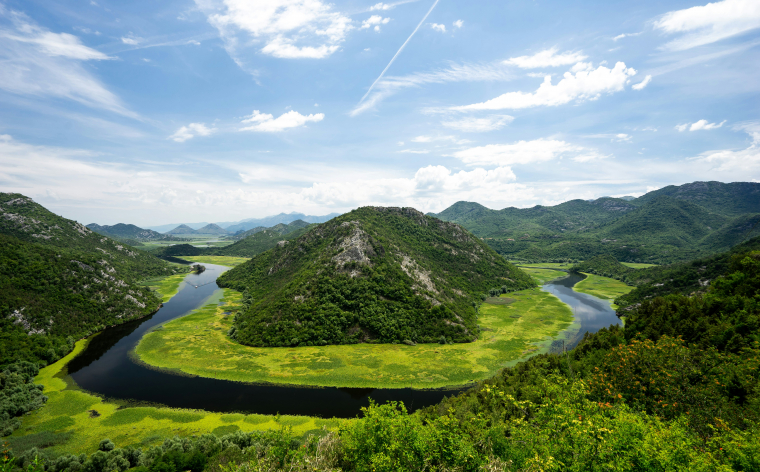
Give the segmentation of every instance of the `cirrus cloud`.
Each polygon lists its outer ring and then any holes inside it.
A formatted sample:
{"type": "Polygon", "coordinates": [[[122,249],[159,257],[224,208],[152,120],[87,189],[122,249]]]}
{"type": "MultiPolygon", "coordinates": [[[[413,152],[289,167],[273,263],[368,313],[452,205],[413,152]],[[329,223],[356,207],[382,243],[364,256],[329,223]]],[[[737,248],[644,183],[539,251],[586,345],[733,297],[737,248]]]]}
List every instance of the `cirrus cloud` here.
{"type": "Polygon", "coordinates": [[[208,136],[217,131],[215,128],[208,128],[202,123],[190,123],[189,125],[181,127],[172,135],[168,138],[176,142],[184,142],[196,136],[208,136]]]}
{"type": "Polygon", "coordinates": [[[526,56],[514,57],[504,61],[505,64],[513,65],[525,69],[532,69],[546,67],[555,67],[573,64],[581,61],[587,57],[579,52],[568,52],[557,54],[558,49],[555,47],[539,52],[531,56],[526,56]]]}
{"type": "Polygon", "coordinates": [[[486,165],[509,166],[519,164],[527,164],[548,161],[567,153],[580,153],[585,148],[559,140],[542,138],[530,141],[522,140],[512,144],[493,144],[475,147],[454,152],[452,155],[468,165],[486,165]]]}

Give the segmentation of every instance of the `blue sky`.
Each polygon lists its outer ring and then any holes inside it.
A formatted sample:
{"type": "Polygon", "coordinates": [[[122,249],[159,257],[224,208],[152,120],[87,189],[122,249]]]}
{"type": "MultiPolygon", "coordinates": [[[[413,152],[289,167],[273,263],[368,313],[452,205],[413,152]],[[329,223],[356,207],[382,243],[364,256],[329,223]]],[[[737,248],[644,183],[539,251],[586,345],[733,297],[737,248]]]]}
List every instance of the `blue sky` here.
{"type": "Polygon", "coordinates": [[[196,221],[230,221],[292,211],[315,214],[346,211],[364,205],[414,206],[422,211],[439,211],[460,200],[477,201],[491,208],[549,205],[575,198],[638,195],[663,186],[700,180],[757,181],[760,177],[760,8],[759,0],[601,2],[407,0],[402,2],[298,0],[184,0],[180,1],[0,0],[0,190],[25,193],[57,213],[84,222],[154,224],[196,221]]]}

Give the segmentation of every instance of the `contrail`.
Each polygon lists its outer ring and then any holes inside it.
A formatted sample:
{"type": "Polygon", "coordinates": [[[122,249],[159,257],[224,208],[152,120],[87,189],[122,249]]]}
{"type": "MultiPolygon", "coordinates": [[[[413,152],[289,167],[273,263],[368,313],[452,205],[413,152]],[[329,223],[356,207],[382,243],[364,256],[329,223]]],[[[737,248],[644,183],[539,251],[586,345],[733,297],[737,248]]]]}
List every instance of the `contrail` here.
{"type": "Polygon", "coordinates": [[[439,0],[435,0],[435,1],[429,10],[419,23],[412,33],[402,45],[385,68],[377,79],[373,83],[365,94],[362,98],[359,103],[361,104],[372,90],[377,83],[384,75],[391,65],[392,65],[396,58],[403,50],[407,44],[425,21],[434,8],[438,4],[439,0]]]}

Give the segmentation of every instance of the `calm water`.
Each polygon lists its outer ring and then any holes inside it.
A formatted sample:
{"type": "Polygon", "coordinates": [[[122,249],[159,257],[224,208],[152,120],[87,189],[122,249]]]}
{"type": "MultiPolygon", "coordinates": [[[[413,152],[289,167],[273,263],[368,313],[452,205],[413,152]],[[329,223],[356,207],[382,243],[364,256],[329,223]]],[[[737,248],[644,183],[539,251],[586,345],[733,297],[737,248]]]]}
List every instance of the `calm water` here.
{"type": "Polygon", "coordinates": [[[549,292],[556,296],[573,310],[575,317],[575,322],[580,325],[578,330],[569,330],[553,343],[551,351],[556,352],[561,351],[563,339],[566,348],[574,348],[587,332],[594,333],[602,328],[620,324],[620,320],[611,306],[611,301],[602,299],[586,294],[574,291],[572,287],[586,277],[582,275],[572,273],[567,276],[552,281],[542,286],[542,290],[549,292]]]}
{"type": "MultiPolygon", "coordinates": [[[[68,366],[69,375],[83,389],[105,397],[148,402],[178,408],[199,409],[218,412],[243,412],[265,414],[284,414],[347,418],[358,416],[361,407],[369,405],[369,397],[380,403],[390,400],[403,401],[410,411],[438,403],[446,396],[455,395],[466,388],[446,390],[327,388],[263,385],[257,385],[214,379],[178,375],[151,369],[133,361],[129,355],[146,331],[182,315],[217,298],[220,294],[215,279],[228,268],[205,263],[207,270],[200,274],[189,274],[179,293],[152,316],[108,329],[93,338],[84,352],[70,362],[68,366]]],[[[570,346],[575,345],[585,331],[595,331],[604,326],[618,322],[608,303],[591,296],[574,292],[571,287],[583,276],[570,276],[544,285],[543,289],[552,292],[573,308],[581,325],[580,335],[571,336],[566,342],[570,346]]]]}

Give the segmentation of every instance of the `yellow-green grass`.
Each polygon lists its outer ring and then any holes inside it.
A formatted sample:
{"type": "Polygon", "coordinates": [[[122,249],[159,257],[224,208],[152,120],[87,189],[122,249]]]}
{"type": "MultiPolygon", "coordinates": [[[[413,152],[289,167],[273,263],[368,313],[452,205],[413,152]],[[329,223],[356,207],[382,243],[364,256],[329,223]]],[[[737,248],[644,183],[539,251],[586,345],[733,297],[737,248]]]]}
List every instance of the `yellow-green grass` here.
{"type": "Polygon", "coordinates": [[[231,267],[234,267],[250,260],[249,258],[228,256],[219,256],[203,255],[201,256],[179,256],[183,259],[192,262],[213,264],[231,267]]]}
{"type": "Polygon", "coordinates": [[[563,271],[553,269],[541,268],[519,267],[524,271],[533,277],[533,278],[537,283],[542,285],[549,281],[568,275],[563,271]]]}
{"type": "Polygon", "coordinates": [[[187,275],[187,273],[182,273],[165,277],[150,279],[143,282],[143,285],[147,286],[159,293],[162,297],[162,302],[165,303],[180,291],[183,286],[182,282],[187,275]]]}
{"type": "Polygon", "coordinates": [[[576,264],[574,263],[569,263],[565,262],[561,263],[548,262],[540,263],[524,263],[516,261],[511,261],[512,263],[521,268],[540,268],[563,269],[567,269],[576,264]]]}
{"type": "MultiPolygon", "coordinates": [[[[575,291],[592,295],[598,298],[612,300],[631,291],[634,287],[629,286],[620,281],[614,279],[591,274],[583,274],[588,276],[583,280],[575,284],[573,288],[575,291]]],[[[613,303],[612,308],[618,308],[613,303]]]]}
{"type": "Polygon", "coordinates": [[[65,375],[65,365],[86,347],[88,339],[77,343],[73,352],[57,362],[41,370],[34,382],[43,385],[48,401],[43,407],[23,417],[22,426],[10,437],[11,441],[26,435],[22,441],[33,444],[36,435],[50,437],[51,431],[62,441],[52,448],[56,453],[93,453],[102,439],[109,438],[120,447],[131,445],[146,446],[160,443],[164,438],[176,435],[185,436],[213,433],[220,435],[239,430],[246,431],[263,430],[290,426],[294,434],[301,435],[324,428],[335,429],[345,420],[327,419],[299,416],[283,416],[210,413],[205,411],[149,407],[129,407],[108,401],[80,390],[65,375]]]}
{"type": "Polygon", "coordinates": [[[226,305],[209,304],[186,316],[170,322],[144,336],[134,353],[143,362],[153,367],[183,372],[187,374],[243,382],[345,387],[390,388],[436,388],[466,384],[491,377],[501,369],[537,353],[546,351],[551,341],[572,325],[573,315],[569,307],[552,295],[535,289],[512,293],[507,296],[514,301],[508,304],[482,304],[478,324],[487,329],[476,342],[450,345],[422,344],[411,346],[400,344],[370,344],[285,348],[262,348],[245,346],[232,342],[226,334],[232,324],[232,316],[225,316],[223,312],[233,310],[241,294],[225,288],[224,293],[226,305]]]}
{"type": "Polygon", "coordinates": [[[653,267],[657,266],[657,264],[637,263],[621,262],[621,264],[630,268],[639,269],[653,267]]]}

